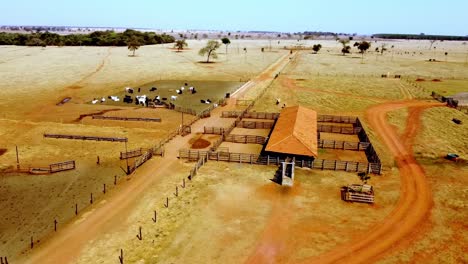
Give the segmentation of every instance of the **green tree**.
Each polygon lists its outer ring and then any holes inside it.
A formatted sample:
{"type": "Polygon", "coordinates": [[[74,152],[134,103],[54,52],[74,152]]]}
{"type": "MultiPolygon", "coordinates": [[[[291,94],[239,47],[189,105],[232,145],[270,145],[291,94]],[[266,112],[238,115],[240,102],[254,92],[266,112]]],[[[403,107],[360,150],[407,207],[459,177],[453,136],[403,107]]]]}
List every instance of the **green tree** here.
{"type": "Polygon", "coordinates": [[[225,37],[221,39],[222,43],[226,46],[226,55],[228,52],[228,45],[232,42],[228,39],[230,38],[225,37]]]}
{"type": "Polygon", "coordinates": [[[207,55],[207,61],[205,62],[209,63],[210,56],[211,58],[217,59],[218,57],[216,51],[221,45],[220,42],[214,40],[210,40],[204,48],[200,49],[199,54],[201,56],[205,56],[206,53],[207,55]]]}
{"type": "Polygon", "coordinates": [[[184,47],[187,47],[188,45],[185,39],[181,39],[183,40],[177,40],[174,46],[174,48],[177,48],[177,51],[180,51],[184,49],[184,47]]]}
{"type": "Polygon", "coordinates": [[[127,42],[128,49],[133,52],[132,56],[135,56],[135,52],[141,45],[141,43],[139,38],[135,36],[132,36],[127,42]]]}
{"type": "Polygon", "coordinates": [[[355,46],[359,49],[362,56],[362,60],[361,62],[363,61],[365,52],[371,47],[371,43],[370,43],[366,41],[361,41],[363,42],[357,42],[353,45],[355,46]]]}
{"type": "Polygon", "coordinates": [[[348,54],[346,53],[350,53],[350,51],[351,47],[348,45],[349,41],[348,39],[339,39],[339,38],[336,40],[342,44],[342,49],[341,51],[343,55],[348,54]]]}
{"type": "Polygon", "coordinates": [[[316,44],[312,46],[314,47],[312,48],[316,55],[318,52],[322,47],[322,45],[320,44],[316,44]]]}

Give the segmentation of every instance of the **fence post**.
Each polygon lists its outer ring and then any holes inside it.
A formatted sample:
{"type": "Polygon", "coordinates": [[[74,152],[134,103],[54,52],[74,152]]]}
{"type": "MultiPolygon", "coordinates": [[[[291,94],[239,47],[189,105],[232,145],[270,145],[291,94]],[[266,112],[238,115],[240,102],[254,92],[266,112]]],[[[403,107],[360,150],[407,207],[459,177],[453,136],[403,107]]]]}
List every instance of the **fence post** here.
{"type": "Polygon", "coordinates": [[[158,211],[154,210],[154,218],[152,218],[153,222],[156,223],[157,221],[157,212],[158,211]]]}
{"type": "Polygon", "coordinates": [[[138,239],[141,240],[142,240],[142,230],[141,232],[142,229],[140,225],[139,230],[139,234],[137,236],[138,239]]]}
{"type": "Polygon", "coordinates": [[[34,246],[33,236],[31,236],[30,247],[32,250],[34,246]]]}
{"type": "Polygon", "coordinates": [[[56,219],[54,219],[54,230],[56,233],[57,229],[57,223],[58,223],[56,219]]]}
{"type": "Polygon", "coordinates": [[[269,165],[269,155],[267,155],[267,165],[269,165]]]}
{"type": "Polygon", "coordinates": [[[321,170],[325,169],[324,168],[324,166],[325,160],[322,160],[322,165],[321,170]]]}
{"type": "Polygon", "coordinates": [[[349,162],[346,162],[345,169],[346,173],[348,170],[349,162]]]}
{"type": "Polygon", "coordinates": [[[103,192],[105,195],[106,191],[106,185],[104,182],[103,187],[103,192]]]}
{"type": "Polygon", "coordinates": [[[119,260],[120,264],[124,264],[123,249],[120,249],[120,253],[119,260]]]}
{"type": "Polygon", "coordinates": [[[117,183],[117,175],[115,175],[114,178],[114,185],[118,184],[117,183]]]}
{"type": "Polygon", "coordinates": [[[337,160],[335,160],[334,169],[336,172],[337,168],[337,160]]]}
{"type": "Polygon", "coordinates": [[[93,204],[93,195],[91,192],[90,197],[90,204],[93,204]]]}
{"type": "Polygon", "coordinates": [[[367,171],[368,175],[371,171],[371,168],[370,163],[368,163],[367,171]]]}
{"type": "Polygon", "coordinates": [[[78,215],[78,206],[76,202],[75,207],[75,215],[78,215]]]}

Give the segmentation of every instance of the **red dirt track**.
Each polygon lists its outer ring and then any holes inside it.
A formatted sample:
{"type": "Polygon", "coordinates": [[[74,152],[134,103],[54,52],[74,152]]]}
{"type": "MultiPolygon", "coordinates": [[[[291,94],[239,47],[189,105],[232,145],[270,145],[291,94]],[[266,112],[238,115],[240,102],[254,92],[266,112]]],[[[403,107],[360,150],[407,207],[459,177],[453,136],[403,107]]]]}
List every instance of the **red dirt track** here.
{"type": "MultiPolygon", "coordinates": [[[[412,143],[414,138],[421,126],[420,115],[424,109],[443,105],[439,103],[430,103],[418,101],[402,101],[386,103],[371,107],[366,112],[366,120],[372,128],[381,138],[393,155],[399,168],[401,180],[401,191],[399,200],[395,208],[383,222],[377,224],[366,233],[350,242],[338,246],[325,254],[303,260],[302,263],[371,263],[390,251],[397,249],[399,244],[411,243],[415,239],[420,227],[428,218],[433,204],[430,188],[422,168],[416,161],[412,152],[412,143]],[[406,130],[401,138],[387,121],[386,116],[388,112],[405,107],[410,107],[406,130]]],[[[264,234],[262,240],[245,263],[278,263],[284,255],[283,250],[290,251],[286,249],[281,249],[276,252],[266,251],[268,242],[274,242],[278,239],[272,239],[270,235],[264,234]]],[[[278,249],[277,245],[271,243],[270,249],[278,249]]],[[[269,222],[278,222],[273,217],[269,222]]],[[[267,227],[274,224],[267,223],[267,227]]],[[[271,215],[277,215],[274,211],[271,215]]]]}

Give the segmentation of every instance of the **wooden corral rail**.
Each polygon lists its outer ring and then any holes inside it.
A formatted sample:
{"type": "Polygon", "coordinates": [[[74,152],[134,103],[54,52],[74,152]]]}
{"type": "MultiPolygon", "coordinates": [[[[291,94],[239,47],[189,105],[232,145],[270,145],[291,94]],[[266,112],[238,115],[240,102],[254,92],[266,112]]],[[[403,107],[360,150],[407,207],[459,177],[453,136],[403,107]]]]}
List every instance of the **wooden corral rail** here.
{"type": "Polygon", "coordinates": [[[223,135],[225,132],[225,128],[219,127],[204,127],[204,134],[210,134],[223,135]]]}
{"type": "Polygon", "coordinates": [[[318,148],[327,149],[338,149],[347,150],[364,151],[372,144],[369,142],[348,142],[344,141],[326,140],[320,139],[322,140],[319,140],[318,148]]]}
{"type": "Polygon", "coordinates": [[[50,171],[52,173],[69,170],[72,170],[76,168],[74,159],[71,161],[67,161],[63,162],[55,163],[49,165],[50,171]]]}
{"type": "Polygon", "coordinates": [[[197,111],[193,109],[180,107],[181,106],[176,106],[172,109],[178,112],[184,113],[196,116],[197,115],[197,111]]]}
{"type": "Polygon", "coordinates": [[[373,187],[369,185],[365,185],[353,184],[352,185],[344,186],[341,189],[341,197],[343,201],[352,202],[373,203],[374,203],[374,194],[373,187]]]}
{"type": "Polygon", "coordinates": [[[274,126],[274,122],[270,122],[254,121],[236,121],[234,125],[238,128],[257,129],[270,129],[274,126]]]}
{"type": "Polygon", "coordinates": [[[345,116],[324,115],[323,115],[317,115],[317,122],[321,122],[338,123],[356,124],[358,118],[357,117],[345,116]]]}
{"type": "Polygon", "coordinates": [[[137,157],[143,155],[143,150],[141,147],[140,149],[132,150],[131,150],[127,152],[120,152],[120,158],[121,160],[130,158],[137,157]]]}
{"type": "Polygon", "coordinates": [[[191,180],[197,175],[198,171],[208,160],[208,158],[206,154],[200,157],[194,167],[190,172],[189,177],[188,175],[189,180],[191,180]]]}
{"type": "Polygon", "coordinates": [[[95,119],[109,120],[124,121],[134,121],[153,122],[161,122],[161,118],[149,118],[131,117],[123,117],[109,116],[97,115],[93,115],[92,118],[95,119]]]}
{"type": "MultiPolygon", "coordinates": [[[[204,155],[207,155],[209,160],[254,164],[263,165],[279,165],[286,160],[285,158],[276,156],[263,156],[255,154],[240,153],[224,152],[204,151],[181,149],[179,152],[179,158],[183,159],[187,159],[192,161],[197,160],[204,155]]],[[[317,159],[313,160],[295,159],[295,166],[314,169],[356,172],[364,172],[376,174],[381,174],[382,164],[377,164],[349,161],[327,160],[317,159]]]]}
{"type": "Polygon", "coordinates": [[[324,125],[318,124],[317,127],[317,131],[320,132],[334,133],[345,134],[358,134],[362,129],[362,127],[346,127],[330,125],[324,125]]]}
{"type": "Polygon", "coordinates": [[[153,155],[153,151],[150,149],[145,152],[138,158],[135,161],[134,165],[131,167],[130,167],[128,172],[129,174],[133,172],[139,167],[144,164],[147,160],[151,159],[153,155]]]}
{"type": "Polygon", "coordinates": [[[76,165],[74,160],[70,161],[68,161],[50,164],[48,167],[40,167],[36,166],[24,167],[18,169],[19,172],[34,174],[44,174],[55,173],[68,170],[72,170],[76,168],[76,165]]]}
{"type": "Polygon", "coordinates": [[[82,140],[87,140],[102,141],[121,142],[127,142],[128,138],[107,137],[89,136],[74,135],[60,134],[44,134],[44,137],[47,138],[55,138],[59,139],[61,138],[65,139],[82,140]]]}
{"type": "MultiPolygon", "coordinates": [[[[377,153],[371,143],[365,150],[366,158],[367,156],[368,161],[372,163],[376,163],[380,164],[382,162],[381,161],[377,153]]],[[[367,134],[363,128],[357,135],[360,141],[363,142],[369,142],[370,144],[370,140],[367,134]]],[[[356,124],[358,127],[362,127],[362,125],[359,119],[358,119],[356,124]]]]}
{"type": "Polygon", "coordinates": [[[252,144],[258,144],[262,145],[266,143],[266,137],[251,135],[234,135],[230,134],[224,137],[224,141],[229,142],[237,143],[252,144]]]}
{"type": "Polygon", "coordinates": [[[244,118],[257,119],[261,119],[274,120],[278,118],[280,113],[257,112],[253,112],[233,111],[223,111],[222,113],[222,117],[225,118],[236,118],[241,116],[244,118]]]}

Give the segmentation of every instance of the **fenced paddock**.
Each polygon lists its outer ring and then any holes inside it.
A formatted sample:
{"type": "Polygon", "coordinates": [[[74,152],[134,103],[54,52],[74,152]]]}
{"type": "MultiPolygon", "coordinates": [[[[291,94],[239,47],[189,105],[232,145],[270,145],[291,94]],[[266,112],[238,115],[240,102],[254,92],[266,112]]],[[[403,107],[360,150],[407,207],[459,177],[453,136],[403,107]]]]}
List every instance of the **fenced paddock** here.
{"type": "Polygon", "coordinates": [[[357,134],[364,129],[361,128],[363,127],[347,127],[331,125],[324,125],[318,124],[317,127],[317,131],[320,132],[334,133],[343,134],[357,134]]]}
{"type": "Polygon", "coordinates": [[[253,112],[233,111],[223,111],[221,117],[224,118],[237,118],[241,116],[243,117],[241,118],[259,119],[274,120],[278,118],[280,113],[257,112],[253,112]]]}
{"type": "Polygon", "coordinates": [[[47,138],[67,139],[80,140],[85,140],[102,141],[121,142],[128,142],[128,138],[108,137],[88,136],[77,135],[59,134],[44,134],[44,137],[47,138]]]}
{"type": "Polygon", "coordinates": [[[133,121],[152,122],[161,122],[161,118],[150,118],[132,117],[125,117],[109,116],[97,115],[93,115],[92,118],[95,119],[107,120],[124,121],[133,121]]]}
{"type": "Polygon", "coordinates": [[[317,122],[322,122],[337,123],[356,124],[358,119],[357,117],[343,116],[325,115],[317,115],[317,122]]]}
{"type": "Polygon", "coordinates": [[[230,134],[224,137],[224,139],[225,142],[239,143],[248,144],[258,144],[262,145],[266,143],[266,137],[250,135],[234,135],[230,134]]]}
{"type": "MultiPolygon", "coordinates": [[[[208,160],[242,163],[262,165],[274,165],[279,166],[281,162],[285,162],[285,158],[277,156],[264,155],[240,153],[224,152],[204,151],[181,149],[179,152],[179,158],[183,159],[187,159],[191,161],[199,160],[202,157],[207,156],[208,160]]],[[[380,163],[372,163],[349,161],[315,159],[316,160],[310,159],[306,160],[302,159],[295,159],[295,166],[306,168],[326,170],[344,171],[351,172],[360,172],[364,171],[368,173],[381,174],[382,167],[380,163]]]]}
{"type": "Polygon", "coordinates": [[[239,128],[258,129],[270,129],[274,126],[274,122],[270,122],[254,121],[236,121],[235,124],[236,127],[239,128]]]}
{"type": "Polygon", "coordinates": [[[339,149],[344,150],[361,151],[365,151],[371,145],[370,142],[352,142],[344,141],[326,140],[320,139],[322,140],[319,140],[318,148],[327,149],[339,149]]]}

